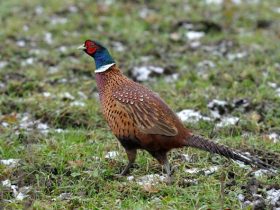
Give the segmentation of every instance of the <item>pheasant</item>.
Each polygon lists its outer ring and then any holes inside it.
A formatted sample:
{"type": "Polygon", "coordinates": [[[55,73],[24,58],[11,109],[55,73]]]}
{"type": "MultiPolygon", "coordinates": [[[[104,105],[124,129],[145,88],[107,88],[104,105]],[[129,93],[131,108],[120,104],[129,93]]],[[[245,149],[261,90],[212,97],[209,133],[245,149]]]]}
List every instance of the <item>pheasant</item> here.
{"type": "Polygon", "coordinates": [[[158,95],[146,87],[127,78],[116,65],[114,60],[107,49],[97,41],[87,40],[77,49],[81,49],[95,60],[96,69],[95,76],[103,114],[112,131],[126,151],[128,159],[128,163],[121,173],[121,175],[126,175],[135,161],[138,148],[148,151],[158,162],[164,166],[169,180],[171,176],[171,168],[167,156],[167,152],[174,148],[189,147],[193,147],[217,154],[252,165],[262,168],[266,168],[270,167],[268,164],[256,158],[243,154],[223,145],[218,144],[201,136],[193,134],[190,130],[186,128],[178,117],[158,95]]]}

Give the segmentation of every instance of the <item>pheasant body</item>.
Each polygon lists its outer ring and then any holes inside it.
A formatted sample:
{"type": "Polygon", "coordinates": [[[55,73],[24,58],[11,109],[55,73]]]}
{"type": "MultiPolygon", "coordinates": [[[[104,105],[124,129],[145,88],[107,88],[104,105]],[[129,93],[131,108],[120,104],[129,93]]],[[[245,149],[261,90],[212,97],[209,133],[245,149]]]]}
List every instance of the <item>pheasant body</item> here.
{"type": "Polygon", "coordinates": [[[178,148],[188,146],[198,148],[210,152],[222,155],[228,158],[241,161],[247,164],[255,165],[261,168],[271,167],[268,164],[254,157],[249,157],[223,145],[220,145],[203,137],[194,135],[186,128],[178,117],[157,94],[153,92],[144,86],[133,81],[124,76],[117,67],[114,61],[106,48],[99,43],[88,39],[81,48],[95,60],[96,66],[95,75],[100,98],[103,115],[108,123],[113,133],[117,138],[125,149],[129,160],[128,164],[122,172],[122,175],[126,174],[136,158],[137,149],[143,149],[147,151],[154,157],[165,167],[168,177],[170,177],[171,171],[167,156],[167,152],[174,148],[178,148]]]}
{"type": "Polygon", "coordinates": [[[119,140],[125,149],[144,149],[151,152],[163,150],[168,151],[171,147],[180,147],[184,146],[183,141],[178,141],[178,139],[182,139],[188,136],[186,130],[175,113],[161,100],[159,96],[142,85],[134,82],[123,75],[117,67],[112,66],[110,70],[96,75],[97,86],[100,94],[100,99],[104,116],[114,134],[119,140]],[[165,138],[162,138],[163,134],[165,138]]]}

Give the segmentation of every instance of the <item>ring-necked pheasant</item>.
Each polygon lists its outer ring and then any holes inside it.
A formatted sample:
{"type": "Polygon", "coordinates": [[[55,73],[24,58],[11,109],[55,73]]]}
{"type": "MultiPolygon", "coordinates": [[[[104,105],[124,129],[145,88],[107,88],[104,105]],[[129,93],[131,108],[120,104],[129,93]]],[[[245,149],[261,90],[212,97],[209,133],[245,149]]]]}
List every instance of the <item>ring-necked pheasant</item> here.
{"type": "Polygon", "coordinates": [[[195,135],[183,125],[181,121],[177,116],[159,96],[146,87],[131,80],[121,73],[120,69],[116,65],[114,60],[108,51],[103,45],[96,41],[87,40],[79,49],[81,49],[93,58],[96,66],[95,75],[101,103],[103,113],[112,131],[125,149],[128,157],[129,162],[120,175],[125,175],[134,162],[137,154],[137,149],[143,149],[149,152],[153,157],[157,159],[160,164],[164,165],[168,177],[170,178],[171,172],[170,166],[167,157],[167,152],[174,148],[186,147],[195,147],[210,152],[219,154],[232,159],[241,161],[247,164],[254,165],[264,169],[270,166],[257,158],[249,157],[223,145],[218,144],[200,136],[195,135]]]}

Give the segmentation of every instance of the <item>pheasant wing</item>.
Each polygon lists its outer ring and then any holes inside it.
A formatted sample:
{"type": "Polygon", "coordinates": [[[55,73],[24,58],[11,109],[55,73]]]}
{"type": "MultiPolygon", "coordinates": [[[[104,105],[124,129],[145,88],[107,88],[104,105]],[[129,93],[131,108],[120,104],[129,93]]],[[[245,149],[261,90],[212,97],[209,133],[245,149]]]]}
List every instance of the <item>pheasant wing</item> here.
{"type": "Polygon", "coordinates": [[[134,121],[140,131],[147,134],[156,134],[168,136],[173,136],[177,135],[178,131],[176,127],[173,119],[176,117],[172,110],[155,94],[146,88],[142,86],[138,86],[133,88],[129,87],[122,88],[117,91],[113,93],[113,97],[117,100],[117,104],[126,110],[131,119],[134,121]]]}

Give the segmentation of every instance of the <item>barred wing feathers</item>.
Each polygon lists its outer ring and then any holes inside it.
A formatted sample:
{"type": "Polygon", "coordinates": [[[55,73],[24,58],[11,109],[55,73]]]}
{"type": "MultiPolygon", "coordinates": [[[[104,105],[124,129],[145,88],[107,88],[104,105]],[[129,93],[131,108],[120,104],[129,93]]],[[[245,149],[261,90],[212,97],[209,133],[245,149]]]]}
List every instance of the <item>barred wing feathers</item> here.
{"type": "Polygon", "coordinates": [[[129,86],[123,87],[114,92],[113,96],[117,102],[118,106],[119,106],[126,110],[131,119],[134,121],[138,129],[142,132],[146,134],[155,134],[169,136],[177,136],[178,132],[173,119],[177,117],[158,96],[148,89],[140,85],[134,87],[129,86]]]}

